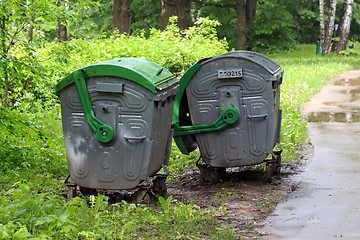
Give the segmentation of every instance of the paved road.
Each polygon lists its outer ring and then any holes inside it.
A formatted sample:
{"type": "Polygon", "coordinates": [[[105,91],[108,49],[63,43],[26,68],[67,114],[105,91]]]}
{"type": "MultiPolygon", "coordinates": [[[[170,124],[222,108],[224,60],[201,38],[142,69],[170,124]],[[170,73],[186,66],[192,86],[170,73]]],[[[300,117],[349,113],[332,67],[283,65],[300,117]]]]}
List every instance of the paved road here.
{"type": "Polygon", "coordinates": [[[301,181],[298,189],[292,193],[286,201],[279,204],[273,214],[266,219],[267,225],[258,231],[269,233],[263,239],[307,240],[312,239],[320,240],[335,239],[360,239],[360,116],[360,71],[353,71],[339,75],[335,78],[316,95],[312,99],[305,107],[303,111],[310,121],[308,126],[311,141],[314,145],[314,154],[304,172],[296,176],[296,180],[301,181]]]}

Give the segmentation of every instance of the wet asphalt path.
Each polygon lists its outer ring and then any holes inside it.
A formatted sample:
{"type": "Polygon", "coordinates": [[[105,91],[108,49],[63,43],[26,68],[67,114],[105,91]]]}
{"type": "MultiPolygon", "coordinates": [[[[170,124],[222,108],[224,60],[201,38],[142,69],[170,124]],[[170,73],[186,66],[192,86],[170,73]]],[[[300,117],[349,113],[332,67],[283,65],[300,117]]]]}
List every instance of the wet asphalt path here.
{"type": "Polygon", "coordinates": [[[310,240],[345,239],[360,239],[360,116],[360,71],[352,71],[337,76],[305,105],[303,112],[308,118],[309,122],[308,127],[311,141],[314,146],[314,153],[304,171],[298,175],[294,176],[294,181],[300,181],[299,187],[283,202],[278,204],[274,213],[265,220],[267,226],[257,230],[268,233],[262,239],[310,240]]]}

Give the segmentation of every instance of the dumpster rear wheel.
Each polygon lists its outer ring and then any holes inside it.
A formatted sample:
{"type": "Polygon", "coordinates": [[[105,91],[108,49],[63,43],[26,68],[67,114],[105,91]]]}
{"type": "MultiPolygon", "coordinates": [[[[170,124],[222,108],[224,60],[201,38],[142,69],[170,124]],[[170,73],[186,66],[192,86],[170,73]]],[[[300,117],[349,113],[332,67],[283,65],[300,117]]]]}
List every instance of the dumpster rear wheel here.
{"type": "Polygon", "coordinates": [[[83,187],[80,186],[79,188],[79,192],[80,191],[82,195],[95,195],[97,194],[97,190],[95,189],[83,187]]]}
{"type": "Polygon", "coordinates": [[[76,197],[76,189],[77,188],[68,186],[66,192],[66,197],[67,199],[71,199],[75,197],[76,197]]]}
{"type": "Polygon", "coordinates": [[[166,181],[168,175],[162,174],[157,174],[154,176],[149,178],[147,182],[145,182],[144,181],[145,185],[140,187],[134,194],[132,198],[134,202],[139,203],[143,202],[144,203],[149,203],[150,201],[157,200],[159,196],[164,197],[166,197],[167,192],[167,188],[166,181]]]}
{"type": "Polygon", "coordinates": [[[271,182],[273,175],[277,175],[280,174],[281,168],[281,152],[283,151],[274,151],[271,159],[264,161],[266,162],[265,173],[264,181],[268,183],[271,182]]]}
{"type": "Polygon", "coordinates": [[[276,161],[272,160],[268,160],[267,162],[266,160],[265,174],[264,178],[264,182],[269,183],[272,181],[272,178],[274,174],[276,167],[276,161]]]}
{"type": "Polygon", "coordinates": [[[132,197],[132,198],[135,203],[146,203],[150,202],[150,193],[149,189],[143,188],[145,189],[140,189],[135,192],[135,193],[132,197]]]}
{"type": "Polygon", "coordinates": [[[152,193],[156,196],[166,197],[167,193],[167,187],[166,183],[167,175],[162,174],[158,174],[154,180],[153,181],[152,193]]]}
{"type": "Polygon", "coordinates": [[[209,165],[198,165],[200,172],[200,183],[205,184],[211,185],[212,184],[218,183],[220,178],[221,179],[224,178],[226,172],[226,168],[224,167],[216,167],[218,168],[207,166],[209,165]]]}
{"type": "Polygon", "coordinates": [[[277,153],[275,153],[276,157],[276,166],[274,172],[275,175],[279,175],[281,171],[281,152],[277,153]]]}
{"type": "Polygon", "coordinates": [[[77,186],[74,182],[70,181],[71,178],[69,174],[68,176],[64,181],[65,186],[67,187],[66,192],[66,197],[67,199],[71,199],[75,197],[76,197],[77,193],[77,186]]]}

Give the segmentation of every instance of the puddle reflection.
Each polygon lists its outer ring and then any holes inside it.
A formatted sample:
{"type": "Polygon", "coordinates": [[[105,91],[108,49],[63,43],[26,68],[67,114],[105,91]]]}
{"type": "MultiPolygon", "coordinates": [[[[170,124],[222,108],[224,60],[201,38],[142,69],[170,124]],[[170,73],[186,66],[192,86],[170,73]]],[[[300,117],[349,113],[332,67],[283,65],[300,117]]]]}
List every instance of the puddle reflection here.
{"type": "Polygon", "coordinates": [[[352,111],[348,112],[315,112],[309,113],[305,115],[307,121],[310,122],[342,122],[347,123],[356,122],[360,122],[360,112],[356,111],[352,111]]]}
{"type": "Polygon", "coordinates": [[[359,95],[360,93],[360,88],[355,88],[357,89],[347,89],[341,92],[345,94],[350,94],[351,98],[351,102],[355,101],[360,99],[359,95]]]}
{"type": "Polygon", "coordinates": [[[339,86],[359,86],[360,84],[360,78],[356,78],[358,79],[345,79],[335,80],[333,83],[334,85],[339,86]]]}

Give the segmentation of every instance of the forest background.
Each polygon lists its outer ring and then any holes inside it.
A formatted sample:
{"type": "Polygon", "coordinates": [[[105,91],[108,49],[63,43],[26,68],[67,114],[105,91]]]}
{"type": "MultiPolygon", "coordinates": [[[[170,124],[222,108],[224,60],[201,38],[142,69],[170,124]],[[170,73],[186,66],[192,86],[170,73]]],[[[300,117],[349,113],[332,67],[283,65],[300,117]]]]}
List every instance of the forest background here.
{"type": "MultiPolygon", "coordinates": [[[[3,136],[0,140],[0,239],[46,238],[50,237],[88,239],[95,239],[103,237],[118,238],[155,238],[173,233],[178,237],[182,235],[199,237],[223,235],[226,240],[231,231],[218,228],[215,214],[210,210],[203,211],[193,205],[177,204],[175,208],[172,200],[160,200],[161,211],[156,212],[145,206],[135,206],[124,203],[108,207],[106,198],[101,196],[84,199],[65,200],[62,195],[65,190],[63,181],[68,174],[62,131],[59,99],[54,90],[56,84],[64,77],[81,67],[98,62],[120,57],[139,57],[153,61],[167,68],[180,78],[191,64],[203,58],[215,56],[236,49],[244,49],[260,52],[274,59],[285,71],[281,92],[281,105],[283,116],[281,138],[285,162],[295,162],[299,160],[297,152],[307,141],[306,124],[300,112],[301,105],[331,77],[342,71],[359,68],[360,9],[359,2],[350,0],[340,1],[329,0],[319,5],[320,1],[266,0],[201,0],[132,0],[96,1],[0,0],[0,98],[0,131],[3,136]],[[341,24],[345,11],[351,5],[351,11],[349,29],[341,24]],[[209,229],[193,229],[200,222],[208,222],[209,229]],[[336,43],[346,39],[345,48],[339,51],[336,43]],[[323,7],[322,21],[320,5],[323,7]],[[322,45],[322,54],[318,51],[322,45]],[[178,232],[172,230],[178,226],[178,232]]],[[[169,168],[172,173],[170,181],[194,168],[197,155],[183,156],[173,145],[169,168]]]]}

